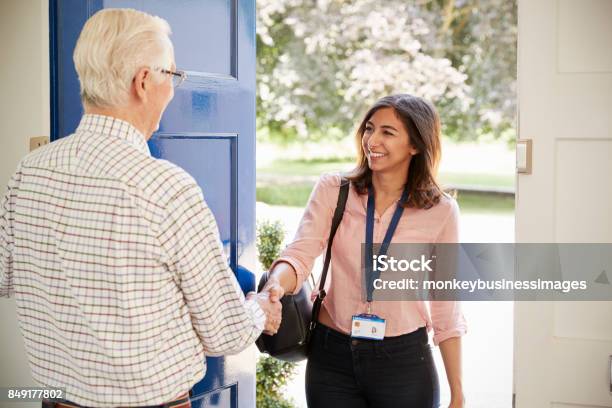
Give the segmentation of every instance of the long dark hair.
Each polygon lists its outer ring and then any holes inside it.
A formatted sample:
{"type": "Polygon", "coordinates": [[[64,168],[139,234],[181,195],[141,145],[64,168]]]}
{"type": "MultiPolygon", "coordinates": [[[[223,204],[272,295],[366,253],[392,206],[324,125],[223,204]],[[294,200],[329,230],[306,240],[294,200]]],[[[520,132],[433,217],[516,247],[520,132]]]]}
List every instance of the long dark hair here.
{"type": "Polygon", "coordinates": [[[418,153],[412,157],[408,171],[407,185],[409,189],[410,195],[404,206],[408,207],[428,209],[438,203],[443,192],[436,179],[437,171],[441,156],[440,119],[435,107],[425,99],[407,94],[398,94],[384,97],[376,102],[367,112],[358,128],[355,136],[358,150],[357,166],[346,176],[354,185],[359,194],[366,194],[368,188],[372,182],[372,171],[369,167],[366,155],[362,146],[362,140],[366,125],[376,111],[382,108],[393,108],[397,116],[401,121],[407,131],[411,143],[418,153]]]}

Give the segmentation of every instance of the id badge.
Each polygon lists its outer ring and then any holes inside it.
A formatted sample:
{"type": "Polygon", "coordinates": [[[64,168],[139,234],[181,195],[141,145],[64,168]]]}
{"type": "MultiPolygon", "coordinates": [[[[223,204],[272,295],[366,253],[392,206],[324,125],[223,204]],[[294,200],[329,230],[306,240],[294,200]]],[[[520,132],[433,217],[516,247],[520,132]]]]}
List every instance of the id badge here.
{"type": "Polygon", "coordinates": [[[351,337],[373,340],[381,340],[385,337],[386,320],[372,314],[360,314],[352,316],[352,324],[351,337]]]}

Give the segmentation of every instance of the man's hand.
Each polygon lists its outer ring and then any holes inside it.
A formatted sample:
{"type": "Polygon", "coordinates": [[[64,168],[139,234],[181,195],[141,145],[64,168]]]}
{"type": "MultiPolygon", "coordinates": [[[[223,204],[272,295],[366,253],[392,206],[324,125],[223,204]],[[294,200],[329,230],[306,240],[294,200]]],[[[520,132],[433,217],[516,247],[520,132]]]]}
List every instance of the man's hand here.
{"type": "Polygon", "coordinates": [[[265,285],[257,295],[257,301],[266,314],[267,318],[264,333],[268,335],[272,335],[276,334],[281,323],[282,317],[282,306],[280,301],[285,292],[277,277],[270,275],[265,285]]]}
{"type": "Polygon", "coordinates": [[[266,315],[266,321],[263,334],[272,335],[276,334],[280,325],[282,318],[282,305],[280,300],[272,301],[272,297],[266,292],[263,291],[258,294],[251,292],[249,298],[254,297],[266,315]]]}

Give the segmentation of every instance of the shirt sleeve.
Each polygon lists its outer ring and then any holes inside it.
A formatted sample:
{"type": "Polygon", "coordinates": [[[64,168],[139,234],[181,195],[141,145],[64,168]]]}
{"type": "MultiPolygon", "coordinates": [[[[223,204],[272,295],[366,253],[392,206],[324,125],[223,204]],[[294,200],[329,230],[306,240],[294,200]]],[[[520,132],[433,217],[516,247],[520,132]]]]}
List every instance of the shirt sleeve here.
{"type": "Polygon", "coordinates": [[[14,293],[13,266],[13,258],[14,236],[13,226],[14,218],[14,205],[17,188],[21,173],[19,169],[10,179],[7,190],[0,204],[0,297],[11,297],[14,293]]]}
{"type": "Polygon", "coordinates": [[[308,277],[311,272],[315,259],[320,255],[327,244],[333,215],[337,201],[340,183],[340,176],[325,174],[319,179],[312,191],[293,241],[282,252],[279,258],[275,260],[270,269],[280,262],[286,262],[292,265],[296,272],[297,278],[297,285],[294,293],[299,292],[303,283],[308,277]]]}
{"type": "MultiPolygon", "coordinates": [[[[456,301],[431,301],[430,306],[431,318],[434,331],[434,335],[433,339],[436,346],[440,343],[450,338],[463,336],[467,331],[467,325],[461,309],[461,303],[456,301]]],[[[439,243],[457,243],[459,240],[459,219],[460,217],[459,208],[455,200],[451,198],[449,214],[444,222],[436,240],[439,243]]]]}
{"type": "Polygon", "coordinates": [[[212,356],[238,353],[253,343],[260,336],[267,318],[255,299],[246,300],[232,271],[228,266],[219,237],[218,229],[214,217],[205,202],[200,188],[194,183],[174,196],[167,209],[167,217],[160,227],[159,239],[168,256],[167,262],[171,271],[177,275],[182,293],[191,316],[192,324],[200,339],[206,354],[212,356]]]}

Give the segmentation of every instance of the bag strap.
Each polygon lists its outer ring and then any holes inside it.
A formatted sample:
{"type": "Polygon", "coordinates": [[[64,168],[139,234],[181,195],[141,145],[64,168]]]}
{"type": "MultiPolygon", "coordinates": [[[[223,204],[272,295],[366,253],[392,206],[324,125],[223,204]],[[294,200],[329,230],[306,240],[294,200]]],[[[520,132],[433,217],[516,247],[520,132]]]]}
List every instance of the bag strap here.
{"type": "Polygon", "coordinates": [[[330,263],[331,259],[331,251],[334,237],[343,217],[349,190],[350,183],[344,176],[341,181],[336,208],[333,216],[324,263],[320,280],[318,294],[313,304],[311,326],[312,327],[316,324],[321,305],[323,300],[326,296],[326,292],[324,288],[330,263]]]}

